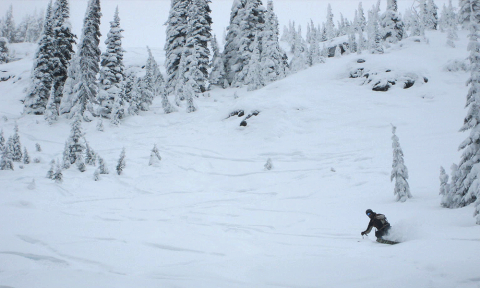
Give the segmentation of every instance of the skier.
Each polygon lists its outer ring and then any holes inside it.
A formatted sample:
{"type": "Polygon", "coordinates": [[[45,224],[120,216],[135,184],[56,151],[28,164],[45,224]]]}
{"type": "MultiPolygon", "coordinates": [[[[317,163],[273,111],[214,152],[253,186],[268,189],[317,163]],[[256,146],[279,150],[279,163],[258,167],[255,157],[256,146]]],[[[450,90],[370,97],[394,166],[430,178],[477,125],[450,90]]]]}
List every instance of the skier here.
{"type": "Polygon", "coordinates": [[[370,219],[370,221],[366,230],[362,232],[361,233],[362,237],[364,235],[368,235],[371,231],[374,226],[377,230],[374,235],[377,237],[377,242],[382,242],[383,238],[382,237],[387,235],[389,230],[391,227],[385,216],[385,215],[373,212],[370,208],[366,210],[366,214],[370,219]]]}

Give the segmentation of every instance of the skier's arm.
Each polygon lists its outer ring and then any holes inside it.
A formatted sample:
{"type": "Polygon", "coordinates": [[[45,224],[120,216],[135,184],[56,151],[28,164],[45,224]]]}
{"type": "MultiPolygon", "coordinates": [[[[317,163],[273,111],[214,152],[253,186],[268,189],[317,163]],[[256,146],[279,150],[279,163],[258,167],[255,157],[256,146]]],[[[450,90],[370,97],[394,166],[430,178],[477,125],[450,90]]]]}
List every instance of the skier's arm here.
{"type": "Polygon", "coordinates": [[[371,220],[370,221],[367,228],[363,233],[364,234],[369,234],[371,231],[373,227],[373,219],[371,220]]]}

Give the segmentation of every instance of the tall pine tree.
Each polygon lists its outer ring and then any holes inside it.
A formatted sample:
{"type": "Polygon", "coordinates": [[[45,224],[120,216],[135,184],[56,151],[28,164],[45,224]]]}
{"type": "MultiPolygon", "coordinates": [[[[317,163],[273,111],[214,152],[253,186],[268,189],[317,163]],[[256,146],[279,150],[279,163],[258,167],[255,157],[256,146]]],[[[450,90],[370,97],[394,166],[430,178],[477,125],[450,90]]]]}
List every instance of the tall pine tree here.
{"type": "Polygon", "coordinates": [[[125,77],[125,68],[123,62],[123,55],[124,51],[122,47],[122,32],[124,31],[120,26],[120,19],[117,5],[114,16],[114,20],[110,22],[110,30],[105,41],[106,47],[106,51],[101,56],[101,62],[100,79],[99,77],[101,91],[98,95],[98,101],[100,106],[99,113],[102,117],[110,118],[115,100],[117,98],[123,98],[122,92],[123,90],[122,83],[125,77]]]}
{"type": "Polygon", "coordinates": [[[53,117],[58,115],[63,95],[64,84],[68,77],[68,69],[74,54],[73,44],[74,46],[76,37],[71,31],[69,2],[66,0],[56,0],[53,10],[53,65],[53,75],[52,87],[50,95],[53,108],[50,113],[55,114],[53,117]]]}
{"type": "Polygon", "coordinates": [[[188,25],[187,14],[188,5],[191,0],[172,0],[169,15],[167,22],[165,50],[166,54],[165,66],[167,75],[166,84],[167,93],[170,94],[174,92],[179,77],[181,76],[178,71],[181,60],[181,58],[185,44],[188,25]]]}
{"type": "Polygon", "coordinates": [[[73,64],[70,68],[72,73],[69,72],[69,79],[65,86],[63,99],[61,105],[61,113],[66,114],[67,118],[71,118],[77,115],[83,116],[84,120],[91,121],[89,114],[96,115],[93,104],[97,102],[98,86],[96,79],[99,72],[99,68],[101,52],[99,48],[100,39],[100,23],[101,13],[100,0],[90,0],[86,13],[81,38],[78,47],[78,54],[73,64]]]}
{"type": "Polygon", "coordinates": [[[50,94],[50,92],[52,85],[52,72],[54,68],[52,61],[54,51],[53,46],[53,34],[52,3],[50,2],[47,8],[45,18],[43,31],[35,56],[34,64],[31,77],[32,82],[24,102],[24,113],[39,115],[44,114],[50,94]]]}

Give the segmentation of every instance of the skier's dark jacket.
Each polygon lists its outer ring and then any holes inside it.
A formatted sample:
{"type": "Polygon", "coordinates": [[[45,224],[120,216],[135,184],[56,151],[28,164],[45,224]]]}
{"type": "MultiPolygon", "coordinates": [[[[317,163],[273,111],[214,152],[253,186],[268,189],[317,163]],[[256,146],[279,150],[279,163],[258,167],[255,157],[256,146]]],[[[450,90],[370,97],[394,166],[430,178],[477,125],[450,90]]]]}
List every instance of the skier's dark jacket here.
{"type": "Polygon", "coordinates": [[[366,233],[364,234],[369,234],[371,231],[374,226],[377,230],[378,231],[380,231],[386,228],[390,227],[390,225],[385,216],[386,215],[380,214],[374,213],[374,214],[369,223],[367,228],[364,232],[366,233]]]}

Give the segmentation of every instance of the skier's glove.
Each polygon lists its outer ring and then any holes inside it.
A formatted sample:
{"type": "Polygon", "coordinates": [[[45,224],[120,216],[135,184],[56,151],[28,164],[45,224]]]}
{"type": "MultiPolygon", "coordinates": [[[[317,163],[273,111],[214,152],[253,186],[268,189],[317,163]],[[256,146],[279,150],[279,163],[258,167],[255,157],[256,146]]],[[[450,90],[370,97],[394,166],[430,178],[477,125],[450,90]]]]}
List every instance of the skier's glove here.
{"type": "Polygon", "coordinates": [[[367,234],[363,231],[362,233],[361,231],[361,234],[362,236],[367,234]]]}

